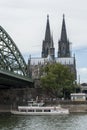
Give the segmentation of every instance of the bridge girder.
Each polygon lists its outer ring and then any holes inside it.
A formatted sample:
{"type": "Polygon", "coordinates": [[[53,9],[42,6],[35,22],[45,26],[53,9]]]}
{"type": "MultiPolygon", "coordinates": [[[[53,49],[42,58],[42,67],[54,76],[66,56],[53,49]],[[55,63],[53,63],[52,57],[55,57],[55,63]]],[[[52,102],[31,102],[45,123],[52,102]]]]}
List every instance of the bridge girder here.
{"type": "Polygon", "coordinates": [[[12,39],[6,31],[0,26],[0,69],[3,70],[9,71],[14,73],[19,74],[23,76],[28,76],[27,70],[27,66],[25,61],[23,57],[18,48],[12,39]]]}

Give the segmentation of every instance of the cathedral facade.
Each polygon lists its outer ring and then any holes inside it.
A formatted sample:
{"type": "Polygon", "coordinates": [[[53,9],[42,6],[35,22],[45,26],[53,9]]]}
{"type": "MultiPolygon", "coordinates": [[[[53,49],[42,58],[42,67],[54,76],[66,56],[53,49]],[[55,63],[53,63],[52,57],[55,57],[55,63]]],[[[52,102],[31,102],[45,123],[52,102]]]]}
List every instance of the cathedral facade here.
{"type": "Polygon", "coordinates": [[[49,15],[47,15],[47,22],[46,26],[45,37],[42,43],[42,48],[41,57],[35,58],[30,57],[28,63],[29,61],[29,70],[31,75],[33,79],[38,80],[40,77],[41,76],[40,69],[42,67],[48,63],[60,63],[64,65],[69,66],[71,70],[75,75],[75,81],[76,79],[76,64],[75,55],[73,56],[71,55],[70,44],[71,44],[68,39],[67,36],[66,26],[65,21],[65,17],[63,14],[62,26],[60,40],[58,42],[58,50],[57,57],[55,57],[55,50],[54,46],[53,37],[51,33],[49,19],[49,15]]]}

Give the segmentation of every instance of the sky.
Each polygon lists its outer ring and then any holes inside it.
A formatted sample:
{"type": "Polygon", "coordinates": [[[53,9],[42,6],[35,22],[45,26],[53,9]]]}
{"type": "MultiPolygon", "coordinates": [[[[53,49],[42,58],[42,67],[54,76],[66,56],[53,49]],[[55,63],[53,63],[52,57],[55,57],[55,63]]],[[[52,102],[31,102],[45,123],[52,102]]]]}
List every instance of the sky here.
{"type": "Polygon", "coordinates": [[[87,84],[87,62],[86,58],[87,54],[87,0],[0,0],[0,24],[7,32],[11,37],[21,52],[27,62],[30,53],[32,57],[41,57],[42,45],[42,41],[44,40],[45,34],[46,24],[47,18],[47,14],[49,14],[49,18],[51,31],[53,35],[54,45],[56,50],[56,54],[57,54],[58,48],[58,41],[60,38],[63,15],[64,13],[65,15],[65,20],[66,24],[67,34],[69,40],[72,44],[72,54],[73,56],[75,52],[76,61],[77,73],[77,82],[79,82],[78,77],[80,77],[80,81],[81,83],[86,82],[87,84]]]}

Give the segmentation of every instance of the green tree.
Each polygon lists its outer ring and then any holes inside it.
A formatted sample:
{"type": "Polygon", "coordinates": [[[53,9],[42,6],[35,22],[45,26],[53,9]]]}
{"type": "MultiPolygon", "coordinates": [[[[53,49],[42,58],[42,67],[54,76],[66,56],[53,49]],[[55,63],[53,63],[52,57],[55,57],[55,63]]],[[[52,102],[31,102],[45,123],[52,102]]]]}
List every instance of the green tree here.
{"type": "Polygon", "coordinates": [[[43,71],[44,74],[41,78],[41,83],[42,87],[46,92],[47,90],[47,92],[50,96],[57,97],[62,97],[66,98],[70,96],[70,93],[74,91],[74,87],[75,89],[73,82],[74,84],[74,74],[72,73],[71,72],[70,68],[66,66],[62,65],[58,63],[54,63],[56,64],[48,64],[44,67],[42,71],[43,71]]]}

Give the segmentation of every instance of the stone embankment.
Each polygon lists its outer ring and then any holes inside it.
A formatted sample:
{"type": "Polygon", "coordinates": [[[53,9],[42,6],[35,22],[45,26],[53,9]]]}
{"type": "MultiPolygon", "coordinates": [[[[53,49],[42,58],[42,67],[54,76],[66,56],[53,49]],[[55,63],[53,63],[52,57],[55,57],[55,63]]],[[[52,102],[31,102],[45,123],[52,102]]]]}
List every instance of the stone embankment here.
{"type": "Polygon", "coordinates": [[[71,114],[72,113],[77,113],[75,112],[80,113],[78,112],[82,113],[87,112],[87,101],[69,101],[71,100],[64,101],[60,101],[56,100],[58,101],[52,101],[50,102],[46,101],[46,105],[56,106],[60,104],[62,108],[68,108],[71,114]]]}
{"type": "Polygon", "coordinates": [[[70,112],[71,113],[73,113],[80,112],[78,113],[87,112],[87,105],[85,104],[81,104],[77,105],[79,104],[73,104],[75,105],[71,104],[69,105],[60,105],[64,108],[68,108],[70,112]]]}
{"type": "Polygon", "coordinates": [[[4,112],[5,114],[5,112],[8,113],[10,112],[11,108],[11,106],[10,105],[6,105],[2,104],[4,105],[0,105],[0,113],[4,112]]]}

